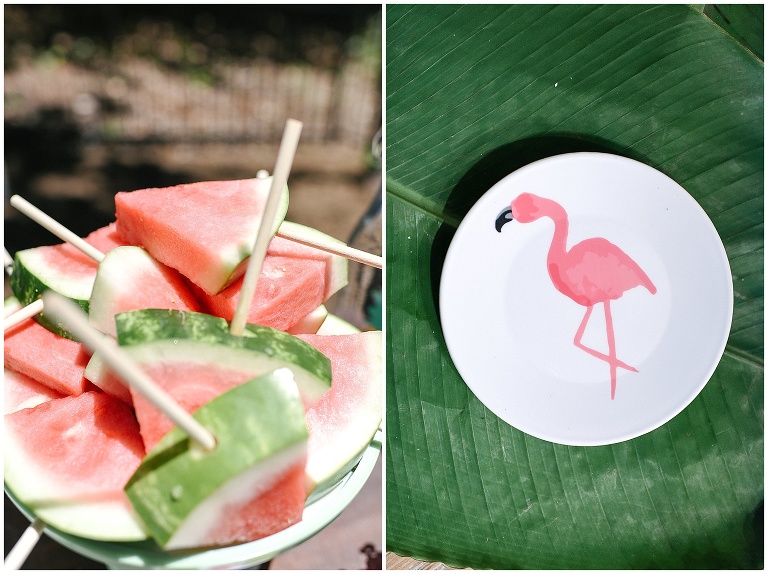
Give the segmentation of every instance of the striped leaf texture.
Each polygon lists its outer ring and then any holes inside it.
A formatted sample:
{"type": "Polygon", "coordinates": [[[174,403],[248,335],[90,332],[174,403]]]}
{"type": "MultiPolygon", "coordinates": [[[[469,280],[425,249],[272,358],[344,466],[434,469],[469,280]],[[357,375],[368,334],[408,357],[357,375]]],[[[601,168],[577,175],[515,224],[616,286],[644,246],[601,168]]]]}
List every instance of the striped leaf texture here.
{"type": "Polygon", "coordinates": [[[712,8],[687,5],[388,5],[386,12],[387,437],[386,462],[387,545],[390,552],[470,568],[755,568],[763,565],[763,236],[763,84],[762,29],[740,11],[730,30],[714,19],[712,8]],[[673,178],[697,200],[715,224],[729,257],[734,283],[734,316],[728,344],[718,368],[697,398],[670,422],[636,439],[603,447],[569,447],[535,439],[502,422],[476,399],[454,368],[440,330],[438,290],[443,261],[455,229],[474,202],[496,182],[519,167],[548,156],[575,151],[602,151],[639,160],[673,178]]]}

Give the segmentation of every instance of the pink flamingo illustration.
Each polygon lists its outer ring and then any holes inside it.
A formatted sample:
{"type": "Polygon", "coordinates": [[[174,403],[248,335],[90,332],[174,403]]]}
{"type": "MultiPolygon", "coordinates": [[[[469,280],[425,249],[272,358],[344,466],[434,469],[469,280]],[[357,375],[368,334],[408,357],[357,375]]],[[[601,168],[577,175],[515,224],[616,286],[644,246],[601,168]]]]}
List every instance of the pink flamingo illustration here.
{"type": "Polygon", "coordinates": [[[567,249],[568,219],[566,211],[557,202],[528,193],[523,193],[513,200],[510,207],[503,210],[496,220],[496,228],[500,233],[504,224],[513,219],[522,223],[528,223],[543,217],[549,217],[555,224],[554,235],[547,255],[547,266],[550,277],[556,289],[577,303],[586,307],[586,312],[574,338],[574,346],[606,362],[610,365],[611,387],[611,400],[615,398],[617,368],[621,368],[634,372],[638,370],[617,359],[610,302],[620,298],[624,292],[639,286],[644,287],[653,295],[657,289],[640,266],[618,247],[604,238],[589,238],[567,249]],[[594,306],[603,303],[608,347],[608,355],[588,347],[581,342],[594,306]]]}

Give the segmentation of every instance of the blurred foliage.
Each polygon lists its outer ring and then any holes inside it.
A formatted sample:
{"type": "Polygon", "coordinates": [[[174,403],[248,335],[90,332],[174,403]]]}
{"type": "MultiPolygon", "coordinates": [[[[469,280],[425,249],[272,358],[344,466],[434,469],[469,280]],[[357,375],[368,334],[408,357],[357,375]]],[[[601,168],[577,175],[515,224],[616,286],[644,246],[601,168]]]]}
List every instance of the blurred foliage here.
{"type": "Polygon", "coordinates": [[[381,7],[377,5],[293,5],[277,6],[255,5],[20,5],[5,5],[5,70],[31,60],[38,65],[53,65],[65,61],[88,67],[106,68],[111,58],[127,55],[140,55],[171,67],[193,71],[202,82],[212,80],[199,70],[214,62],[261,58],[283,63],[301,63],[322,68],[338,68],[346,59],[357,59],[368,65],[379,65],[381,60],[381,7]]]}

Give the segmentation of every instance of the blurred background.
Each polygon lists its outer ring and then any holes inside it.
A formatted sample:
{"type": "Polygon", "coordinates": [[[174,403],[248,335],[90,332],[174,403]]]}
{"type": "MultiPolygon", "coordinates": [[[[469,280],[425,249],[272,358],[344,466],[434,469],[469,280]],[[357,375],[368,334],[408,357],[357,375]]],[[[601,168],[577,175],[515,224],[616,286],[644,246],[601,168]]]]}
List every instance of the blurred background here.
{"type": "MultiPolygon", "coordinates": [[[[381,254],[381,178],[378,152],[381,121],[381,9],[380,5],[308,6],[191,5],[6,5],[4,36],[5,198],[3,243],[12,256],[19,249],[61,242],[10,207],[7,199],[15,192],[82,236],[114,220],[114,193],[206,180],[251,178],[260,169],[272,170],[285,122],[290,117],[305,123],[289,179],[290,203],[287,219],[310,226],[369,251],[381,254]]],[[[381,473],[379,465],[359,497],[326,531],[272,562],[272,569],[377,569],[381,567],[381,473]]],[[[350,264],[350,285],[327,303],[330,310],[365,328],[381,328],[380,273],[358,264],[350,264]]],[[[24,568],[100,568],[44,539],[24,568]]],[[[27,524],[6,499],[5,547],[8,552],[27,524]]]]}

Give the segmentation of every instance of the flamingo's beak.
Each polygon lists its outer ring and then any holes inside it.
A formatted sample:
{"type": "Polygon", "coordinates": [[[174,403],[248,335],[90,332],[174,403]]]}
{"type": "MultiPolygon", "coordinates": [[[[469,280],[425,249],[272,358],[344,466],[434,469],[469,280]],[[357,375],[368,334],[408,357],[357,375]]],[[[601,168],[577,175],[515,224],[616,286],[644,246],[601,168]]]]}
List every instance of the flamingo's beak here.
{"type": "Polygon", "coordinates": [[[501,232],[503,226],[508,222],[513,220],[511,207],[506,207],[497,217],[495,223],[495,227],[498,232],[501,232]]]}

